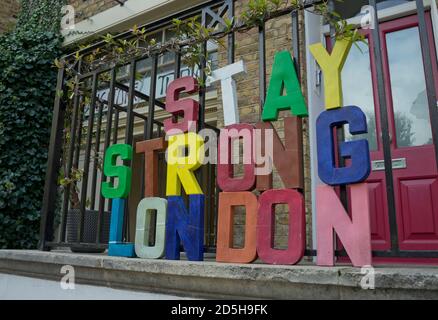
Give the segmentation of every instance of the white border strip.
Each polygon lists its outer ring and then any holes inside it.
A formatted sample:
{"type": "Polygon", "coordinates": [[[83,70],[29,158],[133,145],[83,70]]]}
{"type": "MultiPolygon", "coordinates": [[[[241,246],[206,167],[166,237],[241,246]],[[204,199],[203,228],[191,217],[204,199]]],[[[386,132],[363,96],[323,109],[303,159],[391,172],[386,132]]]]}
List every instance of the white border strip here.
{"type": "MultiPolygon", "coordinates": [[[[411,14],[415,14],[417,12],[416,5],[415,1],[413,1],[408,3],[402,4],[392,7],[381,10],[378,11],[379,22],[383,22],[406,16],[411,14]]],[[[359,16],[347,19],[347,23],[352,24],[356,26],[360,26],[361,18],[363,18],[359,16]]],[[[431,3],[434,3],[436,8],[436,2],[432,0],[424,0],[423,2],[426,9],[431,7],[431,3]]],[[[322,31],[326,35],[330,34],[330,25],[324,25],[322,31]]]]}
{"type": "Polygon", "coordinates": [[[143,24],[161,19],[183,10],[205,2],[207,0],[187,0],[183,1],[179,0],[127,0],[123,6],[118,5],[99,13],[76,24],[74,29],[65,30],[61,33],[65,36],[64,46],[66,46],[93,36],[107,32],[127,30],[136,24],[143,24]]]}

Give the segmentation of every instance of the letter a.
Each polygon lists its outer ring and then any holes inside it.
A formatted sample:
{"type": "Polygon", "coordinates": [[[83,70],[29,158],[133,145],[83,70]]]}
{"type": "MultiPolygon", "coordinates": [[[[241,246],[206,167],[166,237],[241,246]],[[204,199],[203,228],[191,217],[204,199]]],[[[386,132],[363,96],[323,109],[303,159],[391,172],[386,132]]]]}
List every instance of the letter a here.
{"type": "Polygon", "coordinates": [[[292,114],[293,115],[302,117],[308,115],[307,109],[298,78],[292,57],[288,51],[280,51],[275,56],[271,79],[267,95],[265,104],[263,108],[262,119],[264,121],[277,121],[279,111],[290,109],[292,114]],[[285,90],[287,95],[283,95],[285,90]]]}

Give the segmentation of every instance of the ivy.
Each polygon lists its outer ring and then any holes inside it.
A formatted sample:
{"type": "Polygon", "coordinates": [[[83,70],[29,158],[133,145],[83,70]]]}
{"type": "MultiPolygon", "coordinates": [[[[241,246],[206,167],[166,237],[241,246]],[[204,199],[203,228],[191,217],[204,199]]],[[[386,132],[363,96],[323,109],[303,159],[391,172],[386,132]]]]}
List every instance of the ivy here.
{"type": "Polygon", "coordinates": [[[64,0],[46,0],[42,1],[22,0],[21,11],[16,28],[12,32],[0,36],[0,203],[0,248],[33,248],[37,245],[45,176],[48,152],[53,103],[55,94],[57,70],[53,65],[53,60],[61,54],[62,39],[59,32],[59,23],[61,16],[61,10],[64,0]]]}

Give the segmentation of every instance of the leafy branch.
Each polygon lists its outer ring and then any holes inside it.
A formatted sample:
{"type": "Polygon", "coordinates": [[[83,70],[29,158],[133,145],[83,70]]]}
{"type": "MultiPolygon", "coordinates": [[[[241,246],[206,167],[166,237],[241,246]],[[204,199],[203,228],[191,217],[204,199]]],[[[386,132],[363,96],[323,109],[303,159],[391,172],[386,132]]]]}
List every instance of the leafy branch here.
{"type": "MultiPolygon", "coordinates": [[[[210,41],[223,46],[222,40],[225,36],[236,32],[241,33],[259,26],[272,19],[295,11],[310,10],[314,13],[321,15],[334,28],[336,39],[342,39],[349,38],[353,41],[360,41],[364,39],[353,25],[349,24],[336,13],[330,10],[327,0],[321,1],[314,5],[310,5],[301,0],[249,0],[240,17],[229,18],[228,16],[223,17],[225,24],[221,31],[203,26],[198,15],[186,20],[174,19],[172,23],[172,29],[175,33],[175,37],[164,43],[158,42],[154,39],[148,40],[147,29],[134,26],[131,30],[131,37],[127,39],[121,39],[108,33],[101,38],[103,45],[89,53],[83,54],[78,50],[72,62],[59,62],[60,66],[65,67],[67,72],[75,73],[74,67],[79,59],[84,62],[84,73],[108,66],[124,65],[134,58],[143,58],[170,52],[181,52],[182,62],[192,69],[203,69],[208,76],[211,72],[211,65],[207,50],[203,50],[201,43],[210,41]]],[[[81,48],[86,49],[89,45],[81,48]]]]}

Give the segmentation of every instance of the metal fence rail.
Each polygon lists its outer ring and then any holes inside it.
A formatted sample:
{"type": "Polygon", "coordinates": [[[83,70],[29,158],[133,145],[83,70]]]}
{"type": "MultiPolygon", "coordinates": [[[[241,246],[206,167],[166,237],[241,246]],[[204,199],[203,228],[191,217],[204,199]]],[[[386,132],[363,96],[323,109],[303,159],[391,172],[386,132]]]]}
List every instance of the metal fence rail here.
{"type": "MultiPolygon", "coordinates": [[[[101,182],[107,180],[99,166],[98,155],[103,153],[113,144],[118,143],[120,132],[124,127],[124,142],[133,146],[136,136],[134,132],[135,124],[141,122],[143,126],[142,139],[147,140],[164,136],[163,123],[156,118],[156,111],[164,109],[165,105],[156,95],[159,62],[162,52],[148,57],[139,57],[120,65],[108,66],[92,71],[83,72],[83,61],[79,60],[75,68],[77,80],[87,84],[91,94],[88,111],[83,110],[85,96],[77,84],[74,90],[72,110],[68,110],[64,95],[57,95],[55,101],[40,232],[40,250],[50,250],[56,247],[73,247],[87,249],[106,249],[108,244],[102,239],[105,212],[111,212],[111,201],[102,197],[99,193],[101,182]],[[72,208],[70,196],[72,189],[71,185],[66,186],[61,197],[61,204],[57,205],[59,187],[58,178],[62,166],[66,167],[63,175],[69,176],[76,170],[83,169],[83,177],[80,183],[79,202],[79,223],[74,243],[68,240],[67,233],[67,222],[69,212],[72,208]],[[139,63],[147,58],[151,62],[149,95],[136,90],[136,74],[139,63]],[[98,212],[96,238],[91,242],[84,242],[86,214],[89,210],[98,212]],[[127,93],[127,105],[117,103],[115,99],[117,92],[127,93]],[[126,82],[118,79],[118,74],[122,67],[129,70],[126,82]],[[147,114],[142,114],[134,109],[139,102],[147,108],[147,114]],[[100,98],[97,94],[103,87],[107,92],[107,98],[100,98]],[[69,122],[69,132],[65,132],[66,118],[69,122]],[[59,222],[59,234],[55,234],[55,227],[59,222]]],[[[377,27],[373,30],[374,48],[373,54],[376,64],[378,80],[378,92],[382,120],[385,167],[391,169],[386,171],[386,176],[392,249],[387,252],[374,251],[373,257],[438,257],[438,251],[400,251],[398,246],[395,204],[392,182],[392,167],[387,113],[386,96],[383,75],[382,55],[380,43],[378,23],[377,27]]],[[[170,26],[174,17],[183,20],[197,15],[201,16],[203,25],[207,27],[216,27],[221,22],[223,14],[227,14],[230,19],[234,17],[234,0],[209,2],[168,18],[144,26],[148,32],[153,32],[170,26]]],[[[421,0],[416,0],[427,87],[427,91],[435,148],[438,161],[438,111],[436,107],[436,95],[431,65],[432,58],[430,54],[425,21],[425,9],[421,0]]],[[[212,165],[199,170],[198,177],[206,194],[206,251],[215,252],[218,188],[216,184],[216,168],[212,165]]],[[[265,23],[258,28],[259,72],[259,105],[263,106],[266,94],[266,52],[265,23]]],[[[298,11],[286,11],[281,14],[290,16],[292,28],[292,38],[291,47],[300,75],[300,51],[298,11]]],[[[201,84],[199,95],[199,129],[213,126],[205,122],[206,96],[206,88],[201,84]]],[[[232,33],[227,36],[227,61],[232,64],[235,59],[235,35],[232,33]]],[[[66,92],[66,69],[59,69],[57,92],[66,92]]],[[[181,76],[181,52],[176,52],[174,59],[174,78],[181,76]]],[[[85,56],[105,44],[101,42],[79,51],[78,55],[85,56]]],[[[128,39],[133,35],[130,31],[114,37],[118,39],[128,39]]],[[[205,67],[207,62],[203,61],[200,75],[202,80],[206,79],[205,67]]],[[[303,1],[307,9],[322,1],[303,1]]],[[[377,9],[375,0],[370,0],[369,4],[374,7],[375,18],[377,22],[377,9]]],[[[305,255],[314,256],[316,251],[309,249],[305,255]]],[[[202,50],[207,51],[207,41],[203,41],[202,50]]],[[[65,57],[66,60],[73,59],[75,52],[65,57]]],[[[142,192],[146,183],[142,177],[141,184],[142,192]]],[[[343,256],[345,252],[337,252],[337,256],[343,256]]],[[[129,223],[125,221],[126,235],[129,223]]],[[[144,178],[144,171],[139,174],[144,178]]]]}
{"type": "MultiPolygon", "coordinates": [[[[164,136],[163,123],[156,119],[156,110],[165,108],[164,103],[156,97],[158,66],[162,53],[135,58],[127,63],[90,71],[84,71],[82,58],[75,65],[76,82],[72,110],[67,110],[65,95],[58,95],[55,102],[49,154],[49,158],[41,223],[39,250],[49,250],[56,247],[73,247],[79,249],[107,249],[107,242],[102,239],[104,212],[111,212],[111,200],[105,199],[100,194],[100,184],[107,179],[99,166],[98,156],[104,154],[108,147],[119,142],[120,133],[124,126],[124,143],[133,145],[135,141],[134,127],[142,120],[144,128],[142,138],[148,140],[164,136]],[[58,179],[62,166],[65,167],[64,176],[70,177],[74,170],[84,170],[79,186],[79,221],[72,242],[70,238],[67,225],[72,208],[70,196],[74,188],[70,183],[65,186],[63,192],[60,196],[58,179]],[[138,70],[138,64],[147,59],[151,62],[149,95],[136,90],[136,74],[138,70]],[[94,242],[84,241],[87,219],[86,215],[92,211],[97,211],[96,234],[94,242]],[[88,112],[83,111],[84,94],[79,87],[79,83],[87,83],[87,90],[91,91],[88,112]],[[124,92],[127,96],[127,105],[118,104],[115,97],[117,92],[124,92]],[[118,80],[118,73],[122,68],[129,69],[127,81],[118,80]],[[105,99],[99,98],[97,92],[106,86],[109,96],[105,99]],[[138,113],[135,109],[140,102],[147,108],[147,114],[138,113]],[[66,120],[70,123],[67,134],[65,124],[66,120]],[[55,204],[60,197],[62,203],[59,207],[55,204]],[[109,79],[102,80],[102,75],[109,75],[109,79]],[[59,233],[55,234],[57,219],[59,233]]],[[[208,27],[215,27],[226,13],[230,19],[234,14],[234,1],[212,1],[179,14],[144,26],[151,33],[171,26],[172,18],[185,19],[195,16],[202,16],[203,24],[208,27]]],[[[206,251],[214,251],[216,223],[217,192],[215,165],[209,165],[204,167],[197,173],[206,194],[206,251]]],[[[200,86],[199,99],[200,109],[198,130],[207,127],[218,130],[205,121],[206,87],[200,86]]],[[[66,93],[67,74],[65,69],[60,69],[58,78],[57,91],[66,93]]],[[[176,52],[174,60],[174,78],[181,77],[181,52],[176,52]]],[[[80,51],[78,55],[85,57],[94,50],[106,44],[101,42],[80,51]]],[[[230,59],[234,59],[234,36],[230,34],[228,55],[230,59]]],[[[133,36],[131,32],[126,32],[115,37],[115,39],[128,39],[133,36]]],[[[200,71],[204,84],[206,76],[204,70],[207,62],[205,60],[200,71]]],[[[64,57],[67,61],[75,59],[75,53],[64,57]]],[[[129,223],[125,220],[125,236],[127,237],[129,223]]],[[[146,182],[142,177],[141,186],[142,193],[146,182]]],[[[203,49],[207,51],[207,41],[202,44],[203,49]]],[[[164,196],[164,183],[159,188],[164,196]]],[[[162,154],[161,158],[164,165],[164,159],[162,154]]],[[[139,173],[144,177],[144,172],[139,173]]]]}

